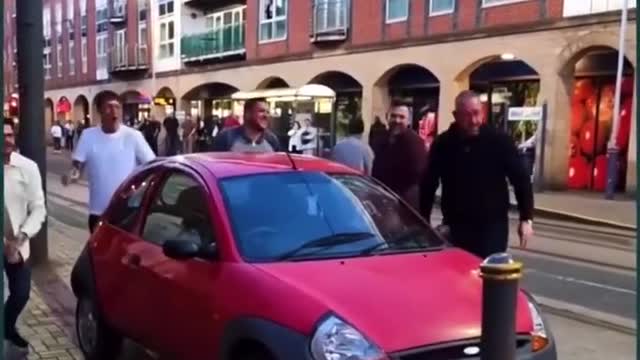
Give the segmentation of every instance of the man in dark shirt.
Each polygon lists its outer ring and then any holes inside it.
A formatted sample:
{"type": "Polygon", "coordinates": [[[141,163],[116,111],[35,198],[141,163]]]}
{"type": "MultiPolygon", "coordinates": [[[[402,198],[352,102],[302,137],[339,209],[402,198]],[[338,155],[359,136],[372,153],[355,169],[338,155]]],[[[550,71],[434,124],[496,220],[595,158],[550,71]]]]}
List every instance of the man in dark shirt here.
{"type": "Polygon", "coordinates": [[[518,232],[521,246],[526,246],[526,241],[533,233],[532,225],[533,199],[532,187],[513,141],[509,136],[490,126],[484,124],[482,107],[478,95],[470,91],[464,91],[456,97],[454,114],[455,121],[449,129],[436,138],[431,148],[427,167],[421,183],[421,211],[428,221],[430,217],[438,184],[442,184],[441,207],[444,219],[443,224],[449,228],[453,244],[483,258],[495,253],[507,251],[508,243],[508,213],[510,205],[510,200],[507,178],[514,188],[520,216],[518,232]]]}
{"type": "Polygon", "coordinates": [[[418,209],[418,187],[426,159],[426,150],[424,142],[410,127],[410,113],[408,105],[398,101],[392,101],[389,113],[389,139],[374,160],[372,175],[387,186],[411,205],[418,209]]]}
{"type": "Polygon", "coordinates": [[[214,138],[213,151],[220,152],[218,151],[262,153],[276,152],[280,151],[280,145],[277,136],[268,129],[270,123],[268,105],[265,99],[250,99],[245,102],[244,107],[244,120],[242,125],[230,128],[226,128],[214,138]]]}

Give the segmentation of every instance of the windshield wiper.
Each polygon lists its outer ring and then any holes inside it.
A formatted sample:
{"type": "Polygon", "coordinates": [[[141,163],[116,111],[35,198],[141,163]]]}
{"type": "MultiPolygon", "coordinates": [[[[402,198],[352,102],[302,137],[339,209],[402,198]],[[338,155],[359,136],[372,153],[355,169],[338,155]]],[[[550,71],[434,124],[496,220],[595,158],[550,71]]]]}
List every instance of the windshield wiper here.
{"type": "Polygon", "coordinates": [[[286,260],[296,256],[303,250],[313,248],[319,248],[324,249],[339,245],[347,244],[364,240],[375,236],[375,234],[368,232],[348,232],[344,233],[338,233],[322,237],[305,243],[277,257],[278,260],[286,260]]]}
{"type": "MultiPolygon", "coordinates": [[[[414,238],[423,232],[423,229],[419,228],[415,228],[405,232],[398,236],[392,239],[378,243],[370,247],[364,249],[359,253],[362,255],[369,255],[380,250],[389,250],[393,246],[399,244],[405,244],[413,242],[414,238]]],[[[415,246],[410,247],[413,249],[418,248],[425,248],[429,247],[425,244],[420,244],[416,243],[415,246]]]]}

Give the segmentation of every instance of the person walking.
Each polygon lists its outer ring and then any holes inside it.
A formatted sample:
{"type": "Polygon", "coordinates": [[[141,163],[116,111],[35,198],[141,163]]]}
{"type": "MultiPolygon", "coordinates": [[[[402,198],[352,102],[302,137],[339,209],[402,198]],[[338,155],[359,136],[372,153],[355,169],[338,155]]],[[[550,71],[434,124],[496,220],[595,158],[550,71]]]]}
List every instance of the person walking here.
{"type": "Polygon", "coordinates": [[[16,327],[17,320],[29,300],[31,287],[31,268],[29,263],[30,247],[29,240],[38,234],[46,218],[46,209],[41,174],[36,163],[18,153],[15,140],[14,124],[11,119],[5,119],[4,125],[4,268],[8,283],[9,295],[4,304],[4,339],[22,352],[28,352],[29,344],[19,333],[16,327]]]}
{"type": "Polygon", "coordinates": [[[389,119],[389,137],[384,146],[375,157],[372,175],[391,189],[413,207],[418,208],[419,200],[419,184],[426,161],[426,148],[422,138],[410,128],[410,113],[408,105],[403,102],[394,100],[391,105],[388,115],[389,119]]]}
{"type": "Polygon", "coordinates": [[[174,116],[169,116],[164,120],[163,125],[166,135],[164,139],[164,156],[171,156],[178,155],[181,151],[181,144],[180,140],[179,131],[180,125],[178,119],[174,116]]]}
{"type": "MultiPolygon", "coordinates": [[[[119,116],[121,112],[121,105],[116,95],[106,94],[96,99],[101,118],[101,126],[93,127],[84,130],[72,158],[73,162],[73,167],[69,177],[69,181],[77,181],[85,168],[87,172],[87,178],[89,185],[89,230],[93,232],[101,216],[108,205],[114,192],[138,165],[152,161],[156,156],[140,132],[121,123],[119,116]]],[[[63,183],[69,183],[64,178],[63,183]]]]}
{"type": "Polygon", "coordinates": [[[268,129],[270,122],[267,103],[265,99],[250,99],[245,102],[244,107],[244,121],[242,125],[225,129],[216,136],[213,143],[213,151],[220,152],[230,151],[231,152],[247,152],[258,153],[275,152],[280,151],[281,147],[278,139],[275,134],[268,129]]]}
{"type": "Polygon", "coordinates": [[[427,166],[421,184],[421,194],[420,209],[426,220],[430,219],[438,185],[442,187],[441,202],[444,229],[448,229],[452,243],[484,259],[494,253],[506,251],[508,246],[510,194],[507,179],[513,186],[518,205],[519,219],[518,233],[520,237],[520,245],[524,247],[533,233],[532,223],[533,217],[533,195],[531,183],[523,165],[519,158],[515,144],[507,134],[484,123],[483,109],[478,95],[471,91],[463,91],[455,98],[454,122],[448,130],[436,137],[431,147],[427,166]]]}
{"type": "Polygon", "coordinates": [[[331,153],[331,159],[350,167],[367,175],[371,175],[374,157],[374,153],[370,146],[363,141],[362,136],[364,132],[364,123],[361,117],[357,117],[350,120],[348,124],[348,136],[337,143],[334,147],[331,153]]]}
{"type": "Polygon", "coordinates": [[[66,136],[65,143],[66,149],[71,152],[73,151],[74,145],[75,129],[73,124],[71,120],[70,121],[69,119],[65,125],[65,138],[66,136]]]}
{"type": "Polygon", "coordinates": [[[196,133],[197,125],[190,115],[187,115],[181,126],[183,135],[183,154],[189,154],[194,152],[194,145],[196,137],[196,133]]]}
{"type": "Polygon", "coordinates": [[[54,152],[58,153],[61,151],[63,132],[62,126],[61,128],[59,121],[56,121],[52,126],[50,130],[50,133],[53,139],[54,148],[54,152]]]}
{"type": "Polygon", "coordinates": [[[376,156],[380,155],[381,151],[383,151],[386,145],[389,138],[389,132],[387,126],[382,121],[379,116],[375,116],[374,122],[371,126],[369,134],[369,144],[374,152],[376,156]]]}

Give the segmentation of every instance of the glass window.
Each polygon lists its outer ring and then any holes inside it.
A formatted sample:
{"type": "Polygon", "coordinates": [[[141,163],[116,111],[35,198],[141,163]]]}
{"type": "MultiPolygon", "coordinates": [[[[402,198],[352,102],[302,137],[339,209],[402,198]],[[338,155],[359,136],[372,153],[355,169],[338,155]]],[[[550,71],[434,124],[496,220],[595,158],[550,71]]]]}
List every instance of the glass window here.
{"type": "Polygon", "coordinates": [[[213,244],[214,238],[209,213],[205,200],[207,195],[196,181],[186,175],[177,173],[170,176],[164,184],[161,190],[152,203],[146,218],[142,237],[147,241],[160,245],[169,240],[177,240],[194,241],[202,245],[213,244]]]}
{"type": "Polygon", "coordinates": [[[347,27],[347,19],[348,9],[347,0],[316,0],[315,5],[315,19],[314,23],[316,32],[324,32],[339,29],[343,29],[347,27]]]}
{"type": "Polygon", "coordinates": [[[87,39],[86,37],[82,37],[81,42],[81,49],[82,69],[82,73],[87,73],[88,69],[88,57],[87,59],[88,51],[88,46],[87,39]]]}
{"type": "Polygon", "coordinates": [[[175,52],[175,40],[174,23],[171,19],[170,21],[160,22],[160,33],[159,56],[161,58],[170,58],[174,56],[175,52]]]}
{"type": "Polygon", "coordinates": [[[455,0],[430,0],[430,14],[433,15],[448,14],[454,12],[455,0]]]}
{"type": "Polygon", "coordinates": [[[490,6],[506,4],[511,3],[519,2],[524,1],[528,1],[526,0],[482,0],[482,5],[483,7],[490,6]]]}
{"type": "Polygon", "coordinates": [[[68,46],[69,54],[69,74],[74,76],[75,72],[75,43],[74,41],[70,41],[68,46]]]}
{"type": "Polygon", "coordinates": [[[259,20],[260,24],[260,41],[284,40],[287,35],[287,12],[288,0],[260,0],[260,16],[259,20]]]}
{"type": "Polygon", "coordinates": [[[386,18],[387,22],[403,21],[408,19],[409,11],[409,0],[387,0],[386,7],[386,18]]]}
{"type": "Polygon", "coordinates": [[[129,188],[120,193],[114,200],[112,205],[109,210],[109,217],[108,222],[112,225],[128,232],[133,231],[141,209],[143,200],[146,193],[153,181],[153,174],[150,175],[146,174],[137,177],[130,182],[129,188]]]}
{"type": "Polygon", "coordinates": [[[158,6],[159,16],[165,16],[173,14],[174,10],[174,1],[172,0],[159,0],[158,2],[158,6]]]}
{"type": "Polygon", "coordinates": [[[379,245],[387,251],[421,251],[443,245],[427,224],[391,193],[375,183],[361,176],[331,176],[321,173],[288,172],[284,173],[237,177],[221,180],[221,186],[227,210],[234,230],[236,245],[243,256],[249,261],[276,261],[282,256],[315,240],[343,234],[364,234],[365,236],[352,242],[323,247],[310,247],[295,255],[324,257],[357,256],[365,249],[379,245]]]}

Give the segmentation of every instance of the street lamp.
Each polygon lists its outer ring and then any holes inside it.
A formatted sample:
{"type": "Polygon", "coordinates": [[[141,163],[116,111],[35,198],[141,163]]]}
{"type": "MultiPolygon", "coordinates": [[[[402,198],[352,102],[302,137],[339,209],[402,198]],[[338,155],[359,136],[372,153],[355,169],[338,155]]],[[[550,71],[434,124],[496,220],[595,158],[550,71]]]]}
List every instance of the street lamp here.
{"type": "Polygon", "coordinates": [[[618,180],[618,169],[619,155],[620,150],[617,144],[617,137],[620,125],[620,114],[621,92],[622,79],[625,55],[624,57],[625,38],[627,22],[628,4],[628,0],[622,0],[621,20],[618,51],[618,59],[614,103],[613,124],[607,151],[608,155],[607,178],[605,197],[608,200],[613,200],[617,186],[618,180]]]}

